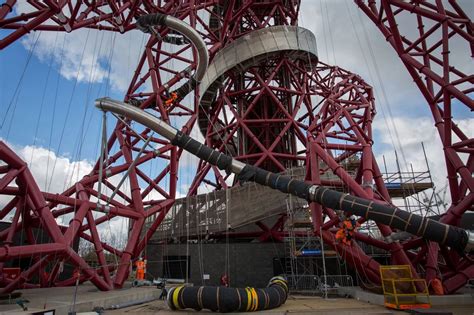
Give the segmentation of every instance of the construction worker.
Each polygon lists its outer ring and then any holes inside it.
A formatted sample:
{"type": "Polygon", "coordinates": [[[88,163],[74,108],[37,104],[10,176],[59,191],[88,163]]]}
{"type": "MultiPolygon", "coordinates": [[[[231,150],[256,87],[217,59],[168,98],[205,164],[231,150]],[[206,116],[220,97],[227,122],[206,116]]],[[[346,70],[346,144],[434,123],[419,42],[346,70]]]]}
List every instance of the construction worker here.
{"type": "Polygon", "coordinates": [[[346,218],[342,223],[342,225],[338,231],[336,233],[336,241],[338,242],[342,242],[344,245],[351,246],[351,241],[355,232],[357,229],[359,225],[354,216],[349,217],[351,218],[346,218]]]}
{"type": "Polygon", "coordinates": [[[346,234],[345,233],[344,228],[339,228],[336,233],[335,238],[336,238],[336,242],[339,243],[343,242],[343,244],[346,244],[345,239],[346,234]]]}
{"type": "Polygon", "coordinates": [[[143,259],[141,256],[138,261],[136,263],[136,280],[144,280],[146,271],[146,260],[143,260],[143,259]]]}
{"type": "Polygon", "coordinates": [[[170,97],[167,99],[166,99],[164,104],[166,109],[168,109],[178,98],[178,94],[175,92],[171,92],[170,97]]]}

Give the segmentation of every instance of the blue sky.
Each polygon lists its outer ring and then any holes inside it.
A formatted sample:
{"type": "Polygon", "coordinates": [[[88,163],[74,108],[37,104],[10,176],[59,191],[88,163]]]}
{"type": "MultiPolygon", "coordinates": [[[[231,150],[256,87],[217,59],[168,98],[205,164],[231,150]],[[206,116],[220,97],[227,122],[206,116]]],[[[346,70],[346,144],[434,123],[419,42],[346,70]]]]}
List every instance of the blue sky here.
{"type": "MultiPolygon", "coordinates": [[[[60,42],[55,50],[57,58],[41,60],[34,54],[30,57],[30,52],[21,41],[16,41],[0,54],[1,73],[0,78],[1,87],[0,92],[0,111],[3,123],[0,136],[8,141],[18,145],[30,145],[34,143],[39,146],[48,147],[51,143],[51,149],[61,155],[71,156],[77,154],[79,139],[78,135],[82,133],[83,137],[86,141],[81,154],[74,159],[81,158],[93,159],[97,156],[95,140],[100,129],[100,115],[93,105],[93,101],[98,97],[107,95],[116,98],[120,98],[122,94],[115,91],[111,91],[110,84],[106,81],[99,83],[78,82],[74,79],[65,79],[59,72],[61,55],[59,51],[60,42]],[[83,120],[86,127],[82,131],[83,120]],[[64,129],[64,135],[61,141],[61,135],[64,129]]],[[[37,39],[38,33],[33,34],[37,39]]]]}

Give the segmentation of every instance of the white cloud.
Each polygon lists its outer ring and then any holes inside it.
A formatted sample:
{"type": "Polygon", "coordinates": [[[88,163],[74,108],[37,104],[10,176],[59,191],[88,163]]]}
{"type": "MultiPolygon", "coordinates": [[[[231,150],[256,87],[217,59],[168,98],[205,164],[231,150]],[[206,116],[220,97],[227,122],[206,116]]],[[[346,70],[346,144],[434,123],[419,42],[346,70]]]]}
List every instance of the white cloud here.
{"type": "MultiPolygon", "coordinates": [[[[315,34],[318,45],[318,53],[321,61],[331,64],[336,64],[352,72],[362,76],[375,90],[378,107],[392,105],[392,111],[401,112],[423,98],[405,67],[393,49],[373,22],[351,1],[318,0],[316,1],[302,1],[300,14],[299,25],[309,29],[315,34]],[[389,104],[383,99],[382,89],[385,89],[389,104]]],[[[450,64],[470,74],[474,71],[469,45],[466,40],[460,40],[459,36],[453,36],[450,40],[450,64]]],[[[413,40],[418,33],[412,30],[416,30],[416,14],[402,14],[397,16],[397,23],[403,35],[413,40]]],[[[471,0],[459,0],[459,5],[469,14],[468,8],[471,4],[471,0]]],[[[441,47],[434,52],[441,59],[441,47]]],[[[425,27],[429,27],[430,23],[429,19],[424,19],[425,27]]],[[[417,108],[418,112],[427,112],[427,108],[417,108]]],[[[444,5],[449,6],[445,1],[444,5]]],[[[438,32],[434,36],[439,36],[438,32]]]]}
{"type": "MultiPolygon", "coordinates": [[[[21,41],[28,50],[37,40],[34,53],[41,61],[46,62],[54,52],[55,65],[60,67],[59,72],[66,79],[75,80],[77,76],[78,82],[109,83],[111,88],[122,93],[127,89],[139,60],[140,54],[144,47],[149,35],[134,30],[123,34],[112,32],[89,29],[78,29],[70,33],[60,32],[42,32],[38,39],[38,33],[34,32],[24,37],[21,41]]],[[[32,6],[25,1],[19,1],[15,7],[16,14],[31,12],[35,10],[32,6]]],[[[63,13],[67,16],[71,15],[66,6],[63,13]]],[[[43,24],[55,24],[49,20],[43,24]]]]}
{"type": "MultiPolygon", "coordinates": [[[[7,143],[8,147],[12,149],[22,160],[27,162],[30,170],[40,190],[55,193],[60,193],[79,180],[84,176],[90,173],[93,168],[93,162],[86,160],[74,161],[67,157],[59,156],[54,152],[39,146],[20,146],[7,143]],[[53,169],[54,164],[56,164],[54,170],[53,174],[53,169]]],[[[127,233],[127,220],[121,217],[117,217],[98,226],[99,233],[107,239],[118,239],[121,245],[127,233]]],[[[57,219],[59,224],[67,225],[72,215],[65,215],[57,219]]],[[[11,198],[10,196],[0,195],[0,208],[6,204],[11,198]]],[[[127,185],[124,185],[125,191],[127,191],[127,185]]],[[[14,185],[14,182],[9,185],[14,185]]],[[[95,214],[96,218],[99,215],[95,214]]]]}
{"type": "Polygon", "coordinates": [[[323,1],[319,0],[302,2],[300,18],[300,25],[313,31],[317,39],[319,59],[324,63],[335,64],[361,76],[367,82],[376,88],[376,92],[380,92],[381,84],[377,79],[375,71],[376,67],[381,74],[390,73],[390,78],[384,77],[383,84],[393,103],[409,95],[418,95],[417,89],[412,86],[412,81],[395,53],[372,22],[364,16],[359,16],[358,10],[351,1],[323,1]],[[370,53],[368,39],[373,50],[374,56],[370,53]],[[365,37],[367,32],[371,33],[369,37],[365,37]],[[398,93],[390,93],[396,90],[398,93]],[[332,21],[341,21],[336,23],[332,21]]]}
{"type": "MultiPolygon", "coordinates": [[[[60,67],[59,72],[66,79],[73,80],[77,78],[78,82],[105,83],[110,85],[112,89],[123,93],[127,89],[139,60],[139,56],[145,42],[144,34],[137,31],[132,31],[125,34],[120,34],[109,32],[103,32],[87,29],[80,29],[71,33],[42,32],[36,44],[34,53],[42,62],[48,62],[54,52],[55,67],[60,67]]],[[[21,40],[23,44],[29,49],[36,41],[38,34],[34,33],[21,40]]]]}
{"type": "MultiPolygon", "coordinates": [[[[49,63],[50,57],[54,53],[55,66],[59,68],[59,72],[65,79],[74,81],[77,77],[78,82],[107,84],[101,94],[110,95],[110,88],[115,92],[122,94],[126,92],[136,70],[150,35],[137,30],[132,30],[123,34],[116,32],[104,31],[82,28],[69,33],[61,32],[35,32],[24,37],[21,41],[25,48],[29,49],[35,44],[33,54],[45,63],[49,63]]],[[[159,66],[170,69],[169,71],[160,70],[161,84],[165,83],[174,76],[174,71],[181,72],[190,65],[178,59],[170,59],[159,66]]],[[[175,53],[184,47],[163,43],[160,48],[171,53],[175,53]]],[[[20,3],[15,10],[23,13],[31,11],[31,6],[26,3],[20,3]]],[[[153,88],[149,77],[139,90],[143,92],[144,90],[149,91],[153,88]]],[[[150,69],[146,60],[139,74],[138,81],[150,69]]],[[[181,58],[192,59],[192,54],[189,48],[179,54],[181,58]]],[[[161,55],[160,62],[167,57],[161,55]]]]}
{"type": "Polygon", "coordinates": [[[30,170],[38,185],[41,190],[56,193],[63,192],[66,188],[91,171],[93,167],[93,162],[88,160],[73,161],[69,158],[64,156],[59,156],[54,152],[43,147],[30,145],[22,146],[6,143],[22,160],[27,162],[30,170]]]}

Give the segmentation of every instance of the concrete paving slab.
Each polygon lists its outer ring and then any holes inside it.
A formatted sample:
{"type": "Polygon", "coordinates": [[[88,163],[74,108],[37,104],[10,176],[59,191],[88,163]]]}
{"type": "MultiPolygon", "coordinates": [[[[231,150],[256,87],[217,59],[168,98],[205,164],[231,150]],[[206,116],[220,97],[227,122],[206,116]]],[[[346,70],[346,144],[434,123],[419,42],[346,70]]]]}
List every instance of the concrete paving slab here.
{"type": "MultiPolygon", "coordinates": [[[[92,284],[84,284],[78,287],[74,310],[77,312],[90,312],[96,307],[108,308],[115,305],[133,301],[157,299],[162,292],[154,287],[147,287],[131,288],[131,284],[127,284],[125,288],[106,292],[97,290],[92,284]]],[[[29,309],[48,309],[52,308],[56,310],[56,315],[66,315],[72,308],[74,297],[75,287],[63,287],[59,288],[48,288],[21,290],[22,294],[22,298],[30,301],[27,305],[29,309]]],[[[0,314],[8,314],[22,310],[17,304],[4,304],[0,306],[0,314]]]]}
{"type": "MultiPolygon", "coordinates": [[[[333,315],[374,315],[407,314],[407,313],[388,309],[383,306],[383,297],[357,288],[343,293],[356,298],[330,298],[326,299],[316,296],[291,295],[283,306],[276,309],[254,313],[259,315],[308,314],[333,315]]],[[[131,288],[129,283],[125,289],[106,292],[98,291],[92,284],[85,284],[78,287],[75,308],[75,312],[90,312],[96,307],[109,308],[115,305],[136,301],[148,301],[141,304],[115,310],[106,310],[103,314],[149,314],[170,315],[199,314],[194,311],[170,311],[165,302],[157,299],[162,292],[154,287],[131,288]]],[[[72,309],[75,287],[68,287],[64,288],[56,288],[21,290],[23,299],[29,300],[28,306],[30,310],[55,309],[58,315],[66,314],[72,309]]],[[[460,297],[452,296],[435,297],[433,309],[446,310],[450,311],[455,315],[474,315],[474,301],[469,294],[460,297]]],[[[19,306],[15,304],[0,305],[0,314],[24,314],[19,306]]],[[[201,311],[200,314],[217,314],[209,311],[201,311]]]]}
{"type": "MultiPolygon", "coordinates": [[[[439,307],[448,306],[459,306],[472,307],[474,313],[474,291],[469,291],[461,294],[438,296],[440,295],[430,295],[431,306],[441,306],[439,307]]],[[[349,296],[357,300],[364,301],[373,304],[380,305],[384,305],[384,297],[382,294],[378,294],[366,291],[359,287],[339,287],[338,290],[338,294],[342,296],[349,296]]]]}
{"type": "MultiPolygon", "coordinates": [[[[373,305],[352,299],[341,298],[329,299],[324,299],[320,297],[308,296],[290,296],[285,304],[278,308],[271,310],[255,312],[244,312],[238,314],[278,315],[289,314],[293,315],[302,314],[341,315],[379,315],[402,314],[408,314],[403,312],[395,312],[378,305],[373,305]]],[[[118,310],[108,311],[104,314],[155,314],[164,315],[205,314],[218,314],[218,313],[207,311],[196,312],[191,310],[171,311],[169,309],[164,301],[156,301],[142,305],[118,310]]]]}

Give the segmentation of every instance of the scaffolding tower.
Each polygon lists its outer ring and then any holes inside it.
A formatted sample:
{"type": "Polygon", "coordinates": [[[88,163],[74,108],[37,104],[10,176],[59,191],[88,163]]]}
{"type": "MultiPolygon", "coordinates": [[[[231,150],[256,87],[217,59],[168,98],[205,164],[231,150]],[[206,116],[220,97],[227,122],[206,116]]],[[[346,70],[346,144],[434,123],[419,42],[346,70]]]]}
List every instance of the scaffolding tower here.
{"type": "MultiPolygon", "coordinates": [[[[288,279],[291,290],[318,293],[325,295],[340,286],[353,286],[357,275],[347,265],[343,258],[338,256],[337,252],[325,247],[322,239],[317,236],[314,232],[309,208],[307,204],[298,203],[296,199],[290,196],[287,200],[287,213],[286,228],[287,234],[284,239],[285,247],[285,273],[288,279]]],[[[414,171],[413,164],[408,164],[406,171],[401,168],[397,152],[395,152],[396,170],[389,173],[385,157],[383,157],[384,166],[383,179],[394,204],[411,212],[424,216],[434,216],[443,212],[444,201],[434,184],[425,150],[422,143],[423,156],[425,160],[426,170],[422,171],[414,171]]],[[[381,259],[388,256],[387,252],[362,243],[360,245],[363,250],[374,258],[381,259]]],[[[343,165],[347,172],[355,177],[361,161],[355,157],[343,165]]],[[[361,227],[359,232],[382,238],[375,224],[368,222],[361,227]]],[[[325,173],[324,176],[331,178],[335,175],[325,173]]],[[[340,190],[345,190],[345,186],[340,186],[340,190]]]]}

